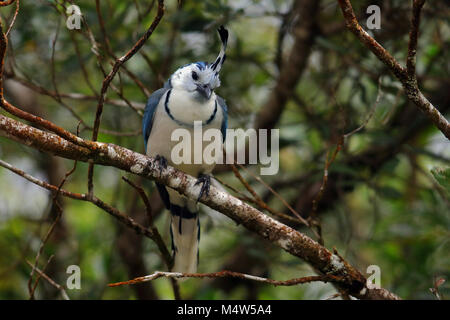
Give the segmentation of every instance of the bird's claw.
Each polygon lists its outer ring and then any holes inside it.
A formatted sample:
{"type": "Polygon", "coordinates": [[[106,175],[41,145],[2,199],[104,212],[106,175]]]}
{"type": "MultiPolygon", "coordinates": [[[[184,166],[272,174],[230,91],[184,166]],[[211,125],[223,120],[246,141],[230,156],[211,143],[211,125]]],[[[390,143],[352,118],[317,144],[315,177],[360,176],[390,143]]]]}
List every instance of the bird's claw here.
{"type": "Polygon", "coordinates": [[[158,166],[160,174],[160,175],[162,174],[162,170],[167,168],[168,163],[166,158],[164,156],[156,155],[155,160],[158,161],[158,166]]]}
{"type": "Polygon", "coordinates": [[[209,175],[201,174],[198,178],[196,183],[194,184],[197,185],[201,183],[202,183],[202,186],[198,197],[197,202],[201,199],[204,194],[206,194],[206,196],[209,196],[209,192],[211,184],[211,178],[209,175]]]}

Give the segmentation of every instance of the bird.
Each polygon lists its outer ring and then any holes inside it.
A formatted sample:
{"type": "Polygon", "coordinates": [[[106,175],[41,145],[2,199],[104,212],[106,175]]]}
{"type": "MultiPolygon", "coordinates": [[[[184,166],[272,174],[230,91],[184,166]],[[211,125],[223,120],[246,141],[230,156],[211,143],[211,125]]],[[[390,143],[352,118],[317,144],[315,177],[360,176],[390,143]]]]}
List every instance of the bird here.
{"type": "MultiPolygon", "coordinates": [[[[194,162],[177,164],[171,160],[171,150],[177,142],[171,140],[172,131],[182,128],[193,134],[194,126],[200,123],[203,130],[212,128],[220,130],[222,138],[221,144],[225,143],[228,120],[228,112],[225,100],[213,91],[220,86],[219,73],[226,59],[226,50],[228,39],[228,31],[223,25],[217,29],[221,42],[221,48],[219,54],[213,63],[195,62],[187,64],[177,69],[164,84],[164,86],[151,94],[146,105],[142,125],[145,149],[146,155],[153,157],[158,161],[160,168],[165,168],[168,164],[192,176],[197,178],[196,184],[201,184],[198,199],[193,200],[162,184],[156,182],[156,187],[165,206],[171,213],[170,231],[172,242],[173,272],[196,273],[199,260],[200,223],[198,202],[204,195],[208,196],[211,183],[211,173],[216,163],[209,164],[203,162],[199,164],[194,162]]],[[[192,156],[199,150],[192,150],[192,156]]]]}

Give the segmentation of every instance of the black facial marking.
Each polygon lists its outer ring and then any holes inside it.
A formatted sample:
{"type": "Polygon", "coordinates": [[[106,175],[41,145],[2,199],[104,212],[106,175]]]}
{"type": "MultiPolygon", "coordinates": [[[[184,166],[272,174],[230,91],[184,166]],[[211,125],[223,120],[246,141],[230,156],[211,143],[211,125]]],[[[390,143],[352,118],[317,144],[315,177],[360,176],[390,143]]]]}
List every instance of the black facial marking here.
{"type": "Polygon", "coordinates": [[[193,80],[197,81],[199,78],[198,74],[194,71],[192,71],[192,76],[193,80]]]}

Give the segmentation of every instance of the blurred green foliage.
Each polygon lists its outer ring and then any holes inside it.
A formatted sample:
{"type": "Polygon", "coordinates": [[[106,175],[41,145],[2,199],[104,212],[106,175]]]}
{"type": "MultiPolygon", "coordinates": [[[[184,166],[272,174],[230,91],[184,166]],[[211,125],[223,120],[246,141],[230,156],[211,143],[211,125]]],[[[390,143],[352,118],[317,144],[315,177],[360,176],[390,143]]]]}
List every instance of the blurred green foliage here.
{"type": "MultiPolygon", "coordinates": [[[[373,115],[363,129],[350,136],[329,169],[328,189],[335,191],[323,199],[319,208],[325,244],[328,248],[334,247],[364,273],[370,264],[381,267],[381,284],[404,298],[434,299],[429,290],[438,276],[448,279],[450,272],[449,194],[450,186],[450,143],[406,99],[398,84],[379,61],[346,30],[336,1],[321,1],[314,43],[302,76],[278,123],[281,137],[280,171],[277,175],[262,178],[303,214],[308,214],[311,201],[304,205],[301,200],[315,195],[322,180],[326,154],[336,146],[338,135],[358,128],[368,116],[378,93],[378,76],[381,80],[382,96],[373,115]]],[[[151,93],[180,66],[190,62],[214,59],[220,46],[215,29],[224,23],[230,31],[228,58],[222,70],[219,94],[228,101],[231,128],[249,128],[274,88],[279,70],[275,62],[281,24],[294,2],[281,0],[228,0],[184,1],[182,7],[174,0],[166,2],[166,11],[162,21],[141,51],[125,64],[151,93]]],[[[86,22],[78,32],[65,29],[64,9],[70,1],[21,1],[19,14],[10,35],[5,90],[8,100],[75,133],[79,122],[71,110],[89,127],[94,123],[96,100],[103,78],[87,32],[87,25],[97,41],[103,68],[109,73],[113,60],[105,48],[94,0],[77,0],[86,22]],[[35,84],[52,92],[83,94],[94,99],[62,99],[65,104],[20,84],[35,84]],[[52,43],[55,39],[55,51],[52,63],[52,43]],[[52,64],[55,76],[52,81],[52,64]]],[[[166,270],[155,244],[147,238],[138,237],[123,247],[124,227],[105,212],[87,202],[62,199],[63,215],[40,257],[38,267],[44,268],[50,256],[54,255],[45,270],[57,283],[65,285],[68,265],[79,265],[82,273],[81,290],[66,290],[71,299],[138,299],[141,293],[133,286],[107,288],[108,283],[129,280],[135,261],[129,261],[120,250],[143,260],[145,271],[166,270]]],[[[50,193],[0,167],[0,299],[27,299],[30,269],[25,260],[33,262],[41,242],[55,216],[50,193]]],[[[252,234],[218,213],[203,207],[199,272],[215,272],[231,265],[251,273],[281,280],[309,275],[314,272],[305,263],[252,234]]],[[[430,3],[425,8],[421,26],[417,67],[424,94],[448,114],[449,60],[450,29],[444,15],[449,6],[442,3],[434,8],[430,3]]],[[[290,287],[276,287],[233,280],[225,282],[196,279],[181,283],[181,297],[197,299],[314,299],[331,297],[336,291],[330,284],[317,283],[290,287]]],[[[156,1],[129,1],[101,1],[101,10],[112,50],[118,57],[128,51],[148,27],[156,13],[156,1]]],[[[363,24],[367,5],[376,3],[382,6],[382,29],[371,33],[400,61],[405,61],[410,7],[409,1],[359,1],[355,8],[363,24]]],[[[74,162],[54,158],[0,136],[0,158],[37,177],[58,185],[74,162]]],[[[100,141],[118,144],[139,152],[144,151],[140,130],[142,117],[130,108],[107,103],[102,118],[100,141]],[[113,132],[127,132],[131,136],[119,136],[113,132]]],[[[95,170],[95,192],[98,197],[129,214],[145,216],[144,206],[133,189],[120,179],[124,173],[112,168],[97,166],[95,170]]],[[[123,97],[134,103],[144,104],[147,98],[123,69],[113,82],[123,97]]],[[[87,164],[80,163],[63,187],[74,192],[87,192],[87,164]]],[[[250,176],[243,173],[255,189],[276,210],[289,213],[281,202],[250,176]]],[[[167,279],[153,281],[151,290],[161,299],[173,299],[172,287],[167,279]]],[[[56,289],[41,278],[35,298],[61,299],[56,289]]],[[[169,246],[168,215],[165,211],[157,216],[156,224],[169,246]]],[[[287,59],[294,40],[290,24],[281,45],[283,58],[287,59]]],[[[224,181],[245,193],[245,189],[230,172],[217,175],[224,181]]],[[[14,5],[0,10],[4,27],[10,22],[15,9],[14,5]]],[[[134,181],[142,185],[153,200],[154,183],[129,176],[134,181]]],[[[450,296],[448,281],[439,288],[444,299],[450,296]]],[[[92,132],[81,124],[80,136],[90,139],[92,132]]],[[[110,88],[108,98],[117,100],[121,97],[110,88]]],[[[311,231],[299,228],[310,236],[311,231]]],[[[250,166],[256,174],[258,167],[250,166]]]]}

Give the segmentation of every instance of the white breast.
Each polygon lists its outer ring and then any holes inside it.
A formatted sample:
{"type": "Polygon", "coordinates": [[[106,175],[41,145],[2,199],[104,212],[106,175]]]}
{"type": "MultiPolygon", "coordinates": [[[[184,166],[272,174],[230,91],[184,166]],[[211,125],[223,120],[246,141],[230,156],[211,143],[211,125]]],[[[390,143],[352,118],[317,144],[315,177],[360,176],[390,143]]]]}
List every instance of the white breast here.
{"type": "Polygon", "coordinates": [[[171,89],[169,108],[171,113],[174,118],[185,123],[193,124],[194,121],[201,121],[206,122],[210,118],[214,111],[216,98],[215,93],[213,93],[210,99],[206,103],[202,103],[202,102],[194,98],[194,94],[188,92],[183,90],[179,90],[171,89]]]}
{"type": "MultiPolygon", "coordinates": [[[[147,144],[147,155],[154,157],[157,155],[164,156],[170,165],[187,173],[195,177],[201,173],[208,174],[212,172],[215,164],[193,164],[195,155],[194,143],[198,143],[198,141],[193,141],[194,136],[192,127],[185,127],[170,118],[166,111],[164,106],[167,94],[167,92],[161,99],[155,112],[152,129],[147,144]],[[178,141],[171,141],[172,131],[181,128],[187,129],[191,134],[191,164],[182,164],[176,165],[171,160],[171,156],[172,148],[180,142],[178,141]]],[[[196,121],[206,122],[212,115],[216,107],[215,103],[216,97],[214,93],[207,103],[202,104],[197,101],[181,90],[172,89],[169,100],[169,107],[171,115],[177,120],[186,123],[192,124],[196,121]]],[[[222,124],[223,112],[218,104],[215,118],[207,125],[203,126],[203,132],[210,128],[220,129],[222,124]]],[[[208,142],[204,142],[202,148],[197,149],[197,153],[200,149],[202,153],[208,142]]]]}

